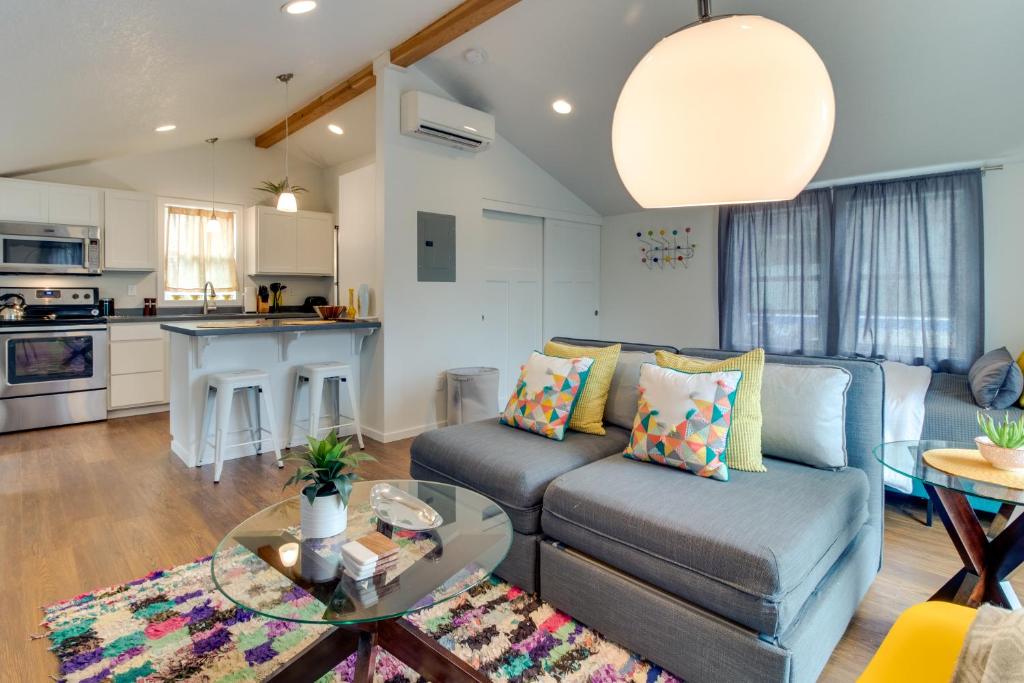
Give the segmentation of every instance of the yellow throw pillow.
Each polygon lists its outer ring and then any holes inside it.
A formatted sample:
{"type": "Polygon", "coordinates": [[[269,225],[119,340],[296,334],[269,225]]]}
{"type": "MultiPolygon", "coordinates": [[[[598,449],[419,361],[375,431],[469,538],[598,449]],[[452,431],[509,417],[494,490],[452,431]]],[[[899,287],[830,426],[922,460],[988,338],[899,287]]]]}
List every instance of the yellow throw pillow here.
{"type": "Polygon", "coordinates": [[[724,460],[730,469],[752,472],[765,472],[761,447],[762,414],[761,409],[761,390],[765,356],[763,349],[755,349],[742,355],[724,360],[707,360],[678,355],[661,350],[655,352],[658,365],[686,372],[742,371],[743,377],[739,384],[735,405],[733,409],[731,431],[724,460]]]}
{"type": "Polygon", "coordinates": [[[570,418],[569,429],[580,432],[601,435],[606,433],[603,427],[603,415],[611,383],[622,346],[618,344],[605,347],[583,347],[548,341],[544,348],[544,355],[566,358],[586,357],[594,360],[580,396],[570,418]]]}
{"type": "MultiPolygon", "coordinates": [[[[1017,362],[1023,373],[1024,371],[1024,352],[1022,352],[1018,358],[1017,362]]],[[[1019,403],[1020,407],[1024,409],[1024,394],[1022,394],[1019,403]]]]}

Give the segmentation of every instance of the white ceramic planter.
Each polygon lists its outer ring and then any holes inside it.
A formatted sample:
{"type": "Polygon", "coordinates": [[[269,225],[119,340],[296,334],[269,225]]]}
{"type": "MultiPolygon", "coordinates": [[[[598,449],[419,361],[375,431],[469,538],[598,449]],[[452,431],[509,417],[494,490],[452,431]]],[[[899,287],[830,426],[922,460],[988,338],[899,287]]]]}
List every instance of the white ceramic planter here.
{"type": "Polygon", "coordinates": [[[347,528],[347,509],[338,493],[330,496],[316,497],[312,506],[304,494],[300,496],[300,515],[302,535],[304,539],[315,538],[325,538],[337,535],[347,528]]]}
{"type": "Polygon", "coordinates": [[[992,466],[998,469],[1012,471],[1019,471],[1024,470],[1024,448],[1013,449],[997,446],[986,436],[978,436],[975,440],[981,454],[992,466]]]}

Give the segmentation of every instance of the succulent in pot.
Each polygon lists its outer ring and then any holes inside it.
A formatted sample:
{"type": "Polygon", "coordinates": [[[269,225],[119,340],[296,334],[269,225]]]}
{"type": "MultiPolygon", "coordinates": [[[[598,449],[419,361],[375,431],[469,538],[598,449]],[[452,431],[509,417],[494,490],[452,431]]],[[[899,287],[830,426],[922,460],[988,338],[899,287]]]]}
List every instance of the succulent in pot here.
{"type": "Polygon", "coordinates": [[[989,415],[979,412],[977,417],[979,426],[984,435],[977,437],[975,441],[982,456],[996,468],[1006,470],[1024,470],[1024,417],[1012,422],[1007,412],[1001,422],[997,422],[989,415]]]}
{"type": "Polygon", "coordinates": [[[352,449],[349,439],[338,440],[333,430],[323,439],[310,438],[308,451],[289,456],[284,460],[298,463],[298,467],[284,486],[302,485],[300,501],[301,525],[303,538],[324,538],[336,535],[344,531],[347,525],[347,507],[353,482],[359,478],[356,469],[363,462],[376,460],[371,456],[352,449]]]}

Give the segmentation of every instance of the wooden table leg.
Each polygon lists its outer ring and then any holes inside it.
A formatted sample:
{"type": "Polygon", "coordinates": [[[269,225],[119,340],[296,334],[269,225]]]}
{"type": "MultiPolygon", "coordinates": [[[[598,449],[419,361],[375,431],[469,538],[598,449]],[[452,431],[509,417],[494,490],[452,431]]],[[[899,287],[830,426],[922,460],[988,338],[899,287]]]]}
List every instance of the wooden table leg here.
{"type": "Polygon", "coordinates": [[[380,646],[417,672],[429,681],[439,683],[487,683],[490,679],[459,658],[403,618],[379,623],[380,646]]]}
{"type": "Polygon", "coordinates": [[[962,584],[971,574],[979,578],[965,601],[968,606],[976,607],[984,602],[1012,609],[1019,607],[1020,603],[1008,580],[1009,575],[1024,561],[1024,517],[1012,515],[1013,511],[1004,505],[992,526],[990,539],[964,493],[925,484],[926,491],[938,510],[947,532],[965,567],[932,596],[931,600],[956,601],[962,584]]]}
{"type": "Polygon", "coordinates": [[[298,655],[268,677],[265,681],[275,683],[308,683],[316,680],[331,670],[349,656],[361,642],[361,634],[357,631],[340,628],[335,628],[310,645],[298,655]]]}
{"type": "Polygon", "coordinates": [[[376,658],[377,630],[373,630],[360,631],[359,636],[356,659],[353,676],[353,683],[371,683],[373,680],[376,658]]]}

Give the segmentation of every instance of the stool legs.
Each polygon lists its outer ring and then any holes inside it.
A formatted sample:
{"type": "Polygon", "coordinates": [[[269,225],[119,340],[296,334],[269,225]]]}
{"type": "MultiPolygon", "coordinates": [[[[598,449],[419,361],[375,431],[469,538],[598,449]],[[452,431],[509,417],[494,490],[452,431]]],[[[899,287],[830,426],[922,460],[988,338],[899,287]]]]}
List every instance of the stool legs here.
{"type": "Polygon", "coordinates": [[[299,396],[303,378],[300,374],[296,373],[291,402],[286,424],[286,441],[284,445],[285,448],[291,448],[292,443],[294,436],[294,422],[298,413],[299,396]]]}
{"type": "Polygon", "coordinates": [[[314,438],[319,438],[321,410],[324,385],[323,380],[317,381],[313,379],[308,380],[309,390],[309,434],[314,438]]]}
{"type": "Polygon", "coordinates": [[[347,387],[348,395],[351,407],[355,430],[360,450],[364,449],[364,443],[361,428],[361,423],[355,389],[353,383],[346,377],[341,377],[339,383],[338,389],[339,395],[339,405],[340,403],[340,387],[341,383],[345,383],[347,387]]]}
{"type": "Polygon", "coordinates": [[[219,483],[222,471],[226,435],[230,420],[230,413],[233,391],[218,392],[215,403],[215,426],[216,430],[215,441],[214,482],[219,483]]]}
{"type": "Polygon", "coordinates": [[[259,390],[255,387],[249,387],[245,389],[244,405],[250,436],[254,449],[254,453],[257,457],[261,454],[262,446],[261,414],[259,400],[259,390]]]}
{"type": "Polygon", "coordinates": [[[201,428],[199,434],[194,466],[199,468],[203,463],[204,455],[208,445],[208,439],[210,424],[214,409],[215,397],[217,393],[216,388],[208,385],[205,400],[201,428]]]}
{"type": "Polygon", "coordinates": [[[283,469],[284,465],[281,455],[280,447],[275,428],[273,416],[276,414],[269,386],[264,385],[257,389],[265,404],[269,420],[267,429],[275,456],[278,467],[283,469]]]}

